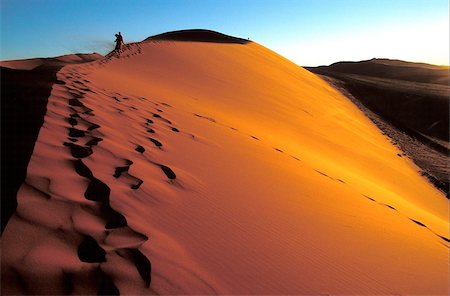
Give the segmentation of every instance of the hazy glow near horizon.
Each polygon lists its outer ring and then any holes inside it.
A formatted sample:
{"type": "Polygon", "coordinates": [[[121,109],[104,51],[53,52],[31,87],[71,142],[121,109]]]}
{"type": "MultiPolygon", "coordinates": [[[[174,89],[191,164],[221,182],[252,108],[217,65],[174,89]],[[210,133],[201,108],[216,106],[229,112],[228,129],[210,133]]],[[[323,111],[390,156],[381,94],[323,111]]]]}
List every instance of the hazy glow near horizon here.
{"type": "Polygon", "coordinates": [[[387,58],[444,65],[449,65],[449,4],[447,0],[285,0],[202,0],[180,1],[176,0],[132,1],[79,1],[33,0],[27,1],[1,0],[1,47],[0,56],[2,60],[55,56],[72,53],[96,51],[105,54],[113,48],[114,33],[122,30],[126,41],[140,41],[152,35],[174,30],[197,28],[210,29],[238,37],[249,38],[281,54],[300,65],[308,66],[325,65],[339,61],[354,61],[375,58],[387,58]]]}
{"type": "Polygon", "coordinates": [[[382,32],[378,30],[357,33],[349,36],[338,35],[325,39],[319,40],[315,40],[298,48],[290,46],[287,44],[279,46],[275,45],[271,48],[279,53],[287,57],[291,57],[298,65],[327,65],[337,61],[346,61],[365,60],[373,58],[383,58],[398,59],[407,61],[422,62],[438,65],[449,65],[449,39],[442,36],[449,36],[449,28],[447,24],[443,22],[431,22],[426,24],[411,24],[410,26],[398,27],[382,32]],[[302,55],[298,56],[299,51],[302,55]]]}

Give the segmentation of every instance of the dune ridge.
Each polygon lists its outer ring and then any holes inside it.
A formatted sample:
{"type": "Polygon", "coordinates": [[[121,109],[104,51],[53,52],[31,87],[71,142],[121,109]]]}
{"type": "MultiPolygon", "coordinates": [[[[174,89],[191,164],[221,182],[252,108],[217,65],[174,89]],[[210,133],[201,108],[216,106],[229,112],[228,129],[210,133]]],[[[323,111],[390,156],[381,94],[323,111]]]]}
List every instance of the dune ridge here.
{"type": "Polygon", "coordinates": [[[0,61],[0,66],[11,69],[20,70],[32,70],[42,65],[49,66],[61,66],[68,64],[89,62],[97,60],[103,58],[102,54],[97,53],[83,54],[69,54],[61,56],[48,58],[34,58],[30,59],[16,60],[0,61]]]}
{"type": "MultiPolygon", "coordinates": [[[[93,155],[94,147],[103,140],[101,133],[97,131],[101,126],[95,123],[95,113],[82,102],[86,93],[95,93],[85,86],[88,81],[81,81],[77,75],[65,75],[64,70],[58,73],[58,78],[65,77],[54,85],[47,112],[46,125],[51,121],[59,122],[60,126],[41,129],[40,139],[45,138],[47,133],[53,133],[52,128],[56,128],[56,135],[66,134],[66,139],[59,148],[53,141],[58,141],[58,136],[53,135],[54,139],[39,145],[34,152],[29,169],[32,173],[37,158],[44,157],[48,149],[62,150],[68,146],[72,159],[66,156],[60,165],[61,159],[55,159],[48,164],[50,171],[58,167],[57,174],[61,174],[72,180],[73,184],[65,188],[53,190],[53,186],[58,187],[58,183],[46,177],[45,171],[34,175],[29,173],[25,182],[18,193],[19,207],[11,223],[18,225],[18,232],[26,231],[30,227],[35,236],[43,235],[46,240],[60,242],[48,245],[30,236],[27,246],[31,250],[24,256],[23,261],[38,260],[40,264],[38,271],[23,270],[18,266],[8,267],[20,276],[16,278],[6,271],[7,278],[13,282],[19,280],[28,282],[24,287],[11,286],[19,290],[6,290],[5,293],[31,293],[86,294],[117,295],[119,291],[107,271],[99,263],[107,262],[112,253],[135,268],[147,288],[150,284],[151,264],[138,248],[149,238],[130,229],[125,217],[110,206],[111,188],[97,177],[82,160],[93,155]],[[65,198],[65,192],[77,193],[85,187],[84,194],[77,198],[65,198]],[[69,262],[48,262],[49,256],[56,254],[63,254],[60,259],[69,262]],[[45,211],[40,214],[33,212],[33,208],[45,211]],[[56,276],[54,283],[47,283],[48,279],[56,276]],[[54,276],[55,270],[59,270],[61,274],[54,276]],[[45,218],[39,215],[51,215],[45,218]]],[[[9,261],[10,248],[3,248],[3,264],[7,265],[9,261]]],[[[131,189],[136,190],[142,181],[138,180],[137,184],[131,185],[131,189]]],[[[132,175],[127,174],[128,178],[134,181],[132,175]]],[[[42,170],[39,163],[37,170],[42,170]]],[[[2,240],[8,239],[6,234],[2,240]]]]}
{"type": "Polygon", "coordinates": [[[444,294],[448,292],[448,200],[420,175],[417,168],[409,159],[397,157],[399,150],[348,100],[318,77],[254,42],[246,44],[160,41],[130,44],[122,55],[87,64],[65,66],[58,74],[59,84],[54,84],[45,119],[28,168],[27,177],[18,194],[19,207],[2,236],[2,294],[16,293],[147,294],[369,294],[444,294]]]}
{"type": "Polygon", "coordinates": [[[2,97],[2,139],[2,185],[2,199],[1,232],[4,228],[17,206],[16,198],[17,192],[26,175],[26,170],[39,130],[43,123],[46,110],[47,100],[50,94],[53,84],[57,82],[56,74],[65,64],[82,63],[97,60],[104,57],[96,53],[92,54],[74,54],[51,58],[41,58],[0,62],[2,97]]]}
{"type": "Polygon", "coordinates": [[[328,66],[311,67],[311,69],[321,70],[325,70],[342,73],[353,74],[382,78],[393,79],[413,82],[437,84],[448,86],[450,82],[449,66],[441,66],[422,63],[406,62],[406,61],[386,59],[380,59],[374,58],[374,59],[356,62],[340,62],[334,63],[328,66]]]}

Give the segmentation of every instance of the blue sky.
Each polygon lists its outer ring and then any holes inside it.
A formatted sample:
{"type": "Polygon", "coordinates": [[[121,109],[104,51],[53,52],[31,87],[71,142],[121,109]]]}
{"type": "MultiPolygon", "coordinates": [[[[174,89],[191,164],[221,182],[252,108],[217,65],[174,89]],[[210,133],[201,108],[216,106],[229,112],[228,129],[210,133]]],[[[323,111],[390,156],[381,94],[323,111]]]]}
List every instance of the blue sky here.
{"type": "Polygon", "coordinates": [[[173,30],[196,28],[212,29],[230,35],[251,39],[285,56],[300,65],[322,65],[344,60],[359,60],[377,57],[391,58],[449,65],[449,0],[227,0],[165,0],[132,1],[80,0],[1,0],[1,60],[54,56],[80,52],[98,52],[105,54],[113,48],[114,33],[121,30],[126,42],[141,41],[149,36],[173,30]]]}

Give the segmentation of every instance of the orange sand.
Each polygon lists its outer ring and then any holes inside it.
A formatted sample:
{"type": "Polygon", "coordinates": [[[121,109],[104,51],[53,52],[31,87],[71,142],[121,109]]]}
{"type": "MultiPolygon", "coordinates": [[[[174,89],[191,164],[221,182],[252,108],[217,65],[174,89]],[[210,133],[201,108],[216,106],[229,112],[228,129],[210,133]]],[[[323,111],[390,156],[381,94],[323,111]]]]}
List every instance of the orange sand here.
{"type": "Polygon", "coordinates": [[[97,293],[93,275],[99,266],[105,276],[124,294],[345,294],[448,294],[449,259],[448,200],[418,173],[418,169],[408,158],[396,156],[400,151],[348,100],[315,75],[256,43],[228,44],[159,41],[132,44],[122,56],[84,65],[66,65],[57,76],[67,84],[54,86],[43,125],[29,165],[27,178],[18,195],[18,210],[6,228],[2,240],[2,281],[11,280],[7,287],[2,283],[3,293],[23,293],[20,282],[26,282],[28,291],[35,293],[97,293]],[[82,161],[95,177],[110,187],[110,210],[83,196],[90,181],[75,171],[67,139],[71,123],[69,114],[76,114],[77,128],[87,133],[74,144],[83,146],[94,137],[102,139],[82,161]],[[92,237],[106,252],[106,263],[81,262],[76,251],[86,236],[92,237]],[[150,288],[128,254],[136,249],[150,260],[152,268],[150,288]],[[125,216],[129,226],[105,231],[106,216],[113,209],[125,216]],[[114,177],[116,167],[126,166],[132,160],[127,173],[114,177]],[[176,175],[175,179],[162,167],[169,167],[176,175]],[[73,101],[78,96],[84,107],[73,101]],[[146,150],[142,153],[134,150],[139,146],[146,150]],[[138,189],[130,188],[142,182],[138,189]]]}

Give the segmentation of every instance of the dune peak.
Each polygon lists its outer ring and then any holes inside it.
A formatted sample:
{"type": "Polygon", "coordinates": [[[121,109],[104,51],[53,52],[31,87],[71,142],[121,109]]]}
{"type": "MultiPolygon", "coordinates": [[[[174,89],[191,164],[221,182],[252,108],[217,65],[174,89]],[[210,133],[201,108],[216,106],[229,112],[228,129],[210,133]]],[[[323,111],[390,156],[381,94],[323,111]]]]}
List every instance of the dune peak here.
{"type": "Polygon", "coordinates": [[[224,43],[230,43],[245,44],[251,41],[250,40],[236,37],[210,30],[202,29],[189,29],[185,30],[181,30],[168,32],[152,36],[144,40],[145,41],[165,40],[176,41],[188,41],[201,42],[224,43]]]}

